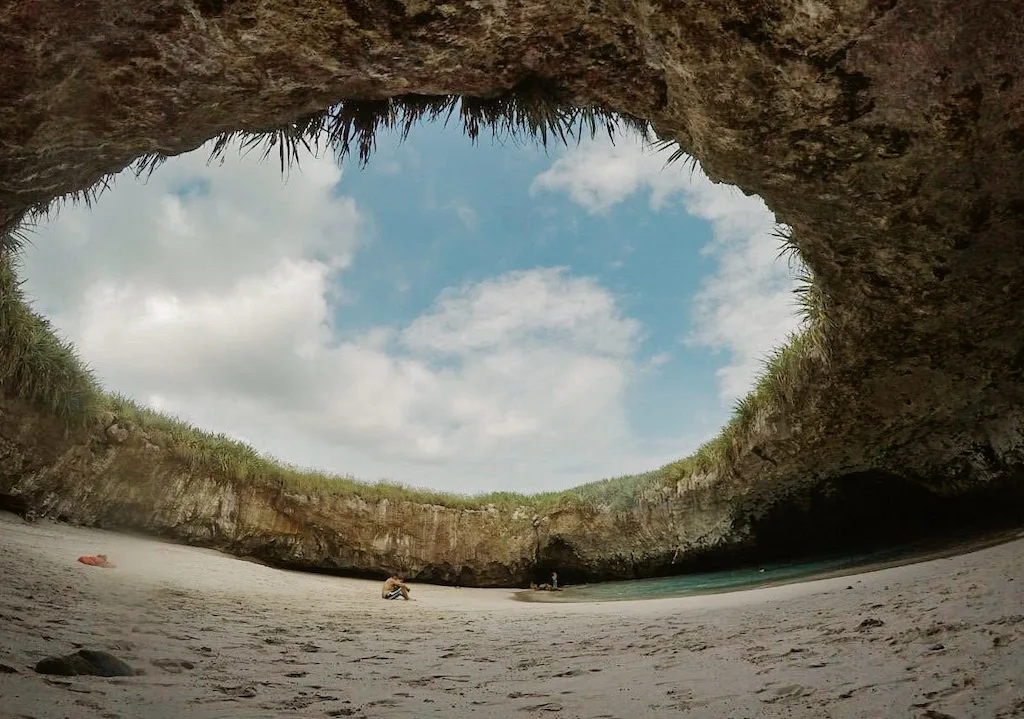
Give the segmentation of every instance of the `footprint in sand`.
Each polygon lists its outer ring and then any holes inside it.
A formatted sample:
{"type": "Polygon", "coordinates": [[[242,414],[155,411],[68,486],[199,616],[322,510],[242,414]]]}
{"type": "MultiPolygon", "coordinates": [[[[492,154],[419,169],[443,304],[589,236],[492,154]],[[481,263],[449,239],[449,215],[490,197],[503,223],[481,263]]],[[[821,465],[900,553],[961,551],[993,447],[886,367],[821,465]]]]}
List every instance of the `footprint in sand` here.
{"type": "Polygon", "coordinates": [[[227,686],[214,686],[217,691],[229,697],[236,698],[252,698],[256,696],[257,692],[256,688],[251,685],[227,686]]]}
{"type": "Polygon", "coordinates": [[[554,674],[553,677],[572,677],[581,675],[584,673],[583,670],[577,669],[573,669],[562,672],[554,674]]]}
{"type": "Polygon", "coordinates": [[[759,699],[763,702],[768,703],[772,703],[788,699],[803,697],[813,693],[813,689],[800,685],[794,684],[792,685],[786,685],[772,688],[768,687],[763,688],[758,694],[759,699]]]}
{"type": "Polygon", "coordinates": [[[402,703],[394,699],[386,698],[384,699],[376,700],[368,702],[364,705],[367,707],[395,707],[402,703]]]}
{"type": "Polygon", "coordinates": [[[564,709],[562,705],[554,702],[548,702],[546,703],[522,708],[521,711],[532,711],[555,712],[560,712],[564,709]]]}
{"type": "Polygon", "coordinates": [[[150,661],[153,666],[160,668],[170,673],[180,673],[184,670],[190,670],[195,668],[195,664],[189,661],[166,658],[157,658],[150,661]]]}

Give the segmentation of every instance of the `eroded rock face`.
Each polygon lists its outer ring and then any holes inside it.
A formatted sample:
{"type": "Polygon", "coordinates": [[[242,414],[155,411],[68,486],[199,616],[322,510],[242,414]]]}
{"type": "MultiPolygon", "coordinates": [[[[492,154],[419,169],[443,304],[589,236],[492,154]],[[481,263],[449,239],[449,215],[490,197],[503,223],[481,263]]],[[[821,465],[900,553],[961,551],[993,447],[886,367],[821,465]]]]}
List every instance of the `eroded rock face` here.
{"type": "MultiPolygon", "coordinates": [[[[809,374],[792,406],[762,420],[726,476],[702,478],[626,515],[552,516],[540,541],[535,528],[499,518],[508,545],[473,549],[448,535],[409,534],[400,547],[361,525],[330,522],[295,498],[260,499],[244,506],[274,508],[245,541],[302,565],[351,544],[344,567],[368,567],[366,557],[406,556],[446,581],[506,582],[550,557],[627,576],[713,546],[743,546],[772,507],[843,477],[883,476],[916,483],[939,497],[1017,488],[1024,463],[1024,78],[1024,17],[1016,0],[712,0],[700,3],[523,0],[446,3],[417,0],[292,3],[284,0],[106,0],[70,5],[60,0],[7,0],[0,10],[0,223],[16,223],[27,208],[88,186],[146,152],[186,152],[222,131],[273,126],[347,98],[371,99],[410,93],[485,95],[527,83],[542,83],[576,104],[596,104],[651,120],[662,136],[677,138],[712,177],[760,194],[794,234],[828,301],[830,364],[809,374]],[[292,525],[279,517],[321,528],[296,544],[292,525]]],[[[248,490],[226,486],[200,492],[193,478],[177,476],[137,498],[127,524],[187,535],[192,542],[229,520],[206,500],[248,490]]],[[[41,455],[24,436],[7,434],[8,451],[43,462],[52,501],[83,522],[101,507],[81,494],[111,492],[112,471],[72,472],[83,459],[70,445],[41,455]]],[[[36,474],[7,469],[7,480],[32,495],[36,474]]],[[[405,508],[413,522],[434,522],[431,508],[405,508]]],[[[439,525],[477,527],[486,518],[447,518],[439,525]]],[[[130,438],[113,455],[131,457],[130,438]]]]}
{"type": "Polygon", "coordinates": [[[121,442],[110,442],[99,428],[67,435],[59,421],[21,402],[0,400],[0,497],[14,510],[30,507],[41,516],[104,528],[137,530],[190,544],[212,547],[286,567],[378,577],[396,572],[411,579],[469,586],[524,586],[552,562],[573,578],[607,578],[656,572],[671,562],[680,543],[692,549],[732,542],[731,505],[728,497],[718,498],[715,489],[687,493],[667,490],[663,500],[624,514],[564,512],[537,518],[529,508],[465,510],[406,502],[368,502],[352,496],[317,497],[191,471],[137,434],[121,442]],[[702,496],[704,506],[685,524],[673,516],[702,496]]]}

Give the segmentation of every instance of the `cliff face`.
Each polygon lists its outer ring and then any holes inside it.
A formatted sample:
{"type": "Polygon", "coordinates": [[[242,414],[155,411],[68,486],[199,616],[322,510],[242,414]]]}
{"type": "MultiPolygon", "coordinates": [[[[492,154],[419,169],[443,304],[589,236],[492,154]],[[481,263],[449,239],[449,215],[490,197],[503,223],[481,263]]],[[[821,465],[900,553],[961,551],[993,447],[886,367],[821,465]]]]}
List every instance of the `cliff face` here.
{"type": "Polygon", "coordinates": [[[198,545],[218,548],[285,566],[360,574],[399,572],[424,579],[451,583],[507,585],[521,582],[533,561],[537,539],[531,516],[502,516],[496,511],[458,510],[406,502],[369,504],[354,497],[317,498],[195,473],[165,457],[164,451],[139,434],[120,441],[113,435],[98,430],[66,435],[58,422],[19,403],[3,402],[0,417],[0,495],[24,500],[23,506],[46,516],[98,527],[136,530],[198,545]]]}
{"type": "Polygon", "coordinates": [[[730,531],[728,502],[712,502],[687,523],[673,521],[672,511],[679,509],[675,492],[666,491],[663,501],[624,514],[564,512],[538,517],[527,508],[470,510],[387,500],[368,502],[352,496],[319,497],[189,471],[144,436],[92,429],[69,434],[54,418],[16,401],[0,401],[0,507],[98,527],[140,531],[196,545],[213,547],[287,567],[374,576],[395,572],[420,580],[472,586],[525,585],[545,570],[556,569],[575,578],[607,578],[648,574],[669,563],[683,531],[693,548],[722,541],[730,531]]]}
{"type": "Polygon", "coordinates": [[[366,501],[357,497],[310,495],[189,470],[142,434],[131,434],[118,427],[70,432],[52,416],[14,400],[0,400],[0,508],[96,527],[136,531],[255,558],[282,567],[376,577],[396,572],[411,579],[466,586],[524,586],[557,570],[564,581],[579,582],[648,577],[735,561],[823,551],[859,538],[902,537],[915,530],[935,530],[990,511],[998,502],[1021,506],[1019,489],[967,503],[960,496],[949,502],[892,476],[858,477],[846,482],[779,483],[775,488],[742,486],[711,475],[690,477],[623,512],[571,509],[538,516],[528,508],[467,510],[403,501],[366,501]]]}
{"type": "Polygon", "coordinates": [[[223,545],[279,551],[290,561],[342,552],[338,566],[365,567],[343,551],[388,566],[392,555],[435,567],[439,580],[473,575],[486,584],[521,576],[530,562],[571,561],[626,576],[711,545],[741,546],[781,525],[775,507],[805,505],[829,486],[851,493],[915,486],[938,498],[1017,491],[1024,461],[1024,172],[1024,20],[1017,0],[711,0],[707,2],[498,0],[446,3],[427,0],[342,0],[296,3],[280,0],[106,0],[70,5],[60,0],[6,0],[0,9],[0,225],[17,223],[28,208],[88,186],[147,152],[185,152],[220,132],[276,126],[344,99],[375,99],[410,93],[482,95],[537,84],[578,105],[595,104],[650,120],[662,136],[677,138],[712,177],[761,195],[793,233],[827,301],[829,363],[807,376],[785,411],[763,415],[723,476],[702,477],[624,515],[553,515],[534,528],[531,519],[448,513],[429,507],[305,507],[299,498],[263,497],[251,503],[261,530],[223,530],[245,488],[201,492],[204,480],[167,471],[136,496],[125,487],[139,449],[118,449],[98,460],[69,444],[42,446],[20,431],[5,434],[9,457],[29,457],[46,475],[4,467],[7,486],[48,493],[46,503],[81,521],[113,522],[83,494],[138,497],[114,503],[132,515],[125,524],[202,539],[204,531],[223,545]],[[386,537],[399,516],[422,530],[398,541],[386,537]],[[93,462],[112,462],[104,473],[83,470],[93,462]],[[469,538],[483,526],[486,543],[469,538]]]}

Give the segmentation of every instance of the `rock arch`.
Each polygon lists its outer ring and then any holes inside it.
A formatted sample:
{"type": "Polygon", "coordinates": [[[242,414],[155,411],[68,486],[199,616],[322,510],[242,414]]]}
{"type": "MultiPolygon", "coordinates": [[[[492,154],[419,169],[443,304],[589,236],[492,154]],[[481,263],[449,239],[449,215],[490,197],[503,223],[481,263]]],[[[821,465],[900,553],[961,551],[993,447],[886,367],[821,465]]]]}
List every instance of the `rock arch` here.
{"type": "MultiPolygon", "coordinates": [[[[527,520],[508,553],[473,561],[493,569],[468,570],[457,556],[410,560],[433,578],[498,583],[521,579],[538,542],[552,541],[603,577],[656,571],[680,553],[757,542],[745,517],[829,479],[868,473],[898,476],[940,496],[1017,491],[1024,460],[1024,83],[1024,19],[1015,0],[718,0],[694,4],[654,0],[558,3],[547,0],[310,0],[94,0],[6,0],[0,6],[0,221],[6,234],[56,198],[86,191],[136,159],[189,151],[221,133],[286,127],[338,102],[455,95],[490,101],[542,92],[567,107],[590,107],[643,119],[698,159],[711,177],[761,195],[792,232],[826,308],[825,359],[806,368],[780,411],[760,413],[729,449],[729,462],[712,473],[685,476],[659,500],[643,502],[632,511],[601,517],[554,514],[538,529],[527,520]]],[[[15,431],[20,405],[8,405],[3,442],[43,468],[66,456],[15,431]]],[[[5,475],[6,486],[25,485],[25,468],[5,475]]],[[[299,565],[294,546],[271,558],[299,565]]],[[[371,567],[357,552],[345,567],[371,567]]]]}

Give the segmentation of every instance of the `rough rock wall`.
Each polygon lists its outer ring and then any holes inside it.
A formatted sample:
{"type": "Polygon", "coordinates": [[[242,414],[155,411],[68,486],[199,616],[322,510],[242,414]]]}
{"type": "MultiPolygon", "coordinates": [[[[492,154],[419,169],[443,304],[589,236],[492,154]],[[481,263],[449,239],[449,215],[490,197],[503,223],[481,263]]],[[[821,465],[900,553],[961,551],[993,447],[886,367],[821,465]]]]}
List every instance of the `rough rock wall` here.
{"type": "Polygon", "coordinates": [[[675,492],[666,491],[665,500],[622,514],[562,512],[540,518],[527,508],[467,510],[404,502],[369,502],[350,496],[312,496],[191,471],[141,434],[94,429],[68,433],[60,423],[46,414],[14,400],[0,400],[0,507],[96,527],[133,530],[265,560],[279,566],[373,576],[397,572],[414,579],[471,586],[524,586],[546,567],[579,578],[610,578],[656,573],[675,558],[675,548],[682,543],[692,549],[726,541],[731,530],[729,502],[710,500],[689,522],[673,521],[672,512],[682,508],[675,492]]]}
{"type": "Polygon", "coordinates": [[[218,548],[285,566],[379,576],[393,571],[440,582],[496,585],[521,583],[532,563],[538,538],[530,515],[502,516],[495,510],[472,511],[386,500],[371,504],[354,497],[318,498],[192,472],[139,434],[121,440],[98,429],[65,435],[60,423],[17,402],[0,402],[0,495],[23,498],[25,506],[44,516],[99,527],[136,530],[198,545],[218,548]]]}
{"type": "MultiPolygon", "coordinates": [[[[700,3],[630,0],[558,3],[547,0],[342,0],[296,3],[283,0],[99,0],[81,5],[52,0],[0,0],[0,224],[17,222],[26,208],[89,185],[146,152],[186,152],[221,131],[270,127],[346,98],[370,99],[412,93],[484,96],[525,83],[541,84],[577,104],[596,104],[651,120],[662,136],[677,138],[712,177],[762,195],[781,221],[789,224],[828,301],[831,366],[810,379],[786,416],[765,416],[728,475],[716,479],[715,496],[733,497],[735,515],[763,514],[765,503],[846,477],[888,476],[917,483],[942,496],[1017,482],[1023,465],[1024,325],[1024,18],[1017,0],[710,0],[700,3]]],[[[675,495],[662,507],[598,521],[554,516],[549,521],[591,530],[573,534],[576,556],[596,557],[609,549],[593,533],[618,531],[617,547],[696,542],[685,529],[633,523],[639,513],[678,525],[675,495]]]]}

